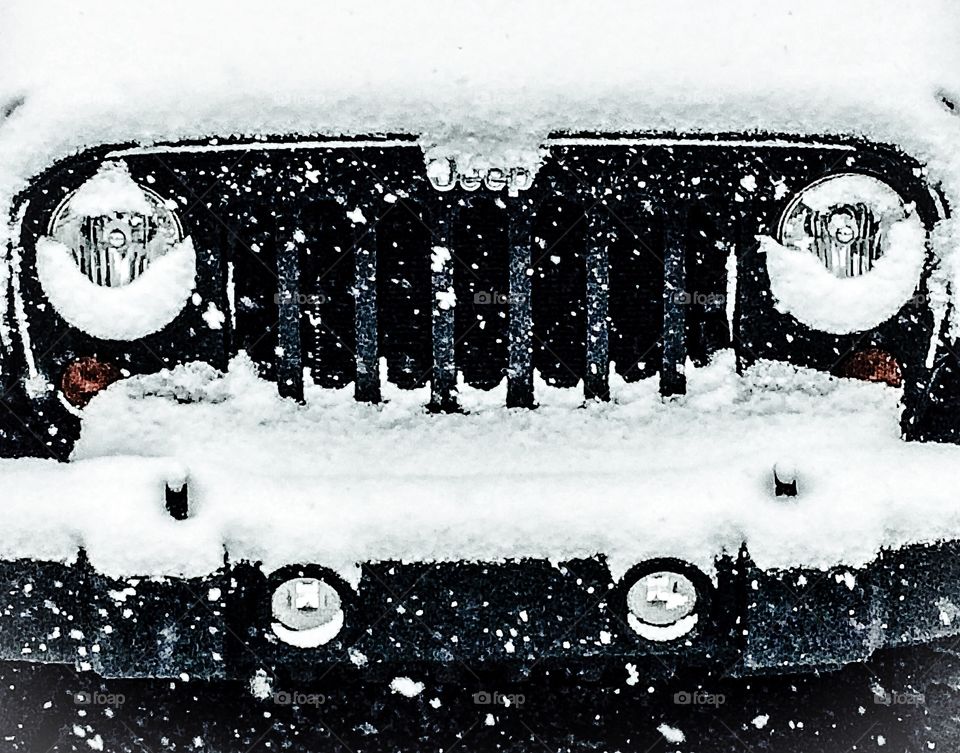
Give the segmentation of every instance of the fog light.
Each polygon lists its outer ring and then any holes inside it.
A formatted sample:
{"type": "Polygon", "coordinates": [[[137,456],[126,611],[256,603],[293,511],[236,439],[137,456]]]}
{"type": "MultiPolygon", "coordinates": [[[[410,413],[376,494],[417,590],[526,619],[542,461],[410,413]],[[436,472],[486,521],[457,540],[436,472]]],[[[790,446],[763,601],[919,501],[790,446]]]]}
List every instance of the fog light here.
{"type": "Polygon", "coordinates": [[[275,590],[272,599],[273,632],[284,642],[302,648],[311,648],[326,644],[340,632],[344,623],[344,615],[341,598],[336,589],[321,579],[306,577],[288,579],[275,590]]]}
{"type": "Polygon", "coordinates": [[[639,578],[627,592],[628,623],[632,629],[644,638],[659,641],[673,640],[689,633],[697,623],[698,617],[695,611],[698,599],[697,591],[693,582],[686,576],[675,572],[661,571],[647,574],[639,578]]]}

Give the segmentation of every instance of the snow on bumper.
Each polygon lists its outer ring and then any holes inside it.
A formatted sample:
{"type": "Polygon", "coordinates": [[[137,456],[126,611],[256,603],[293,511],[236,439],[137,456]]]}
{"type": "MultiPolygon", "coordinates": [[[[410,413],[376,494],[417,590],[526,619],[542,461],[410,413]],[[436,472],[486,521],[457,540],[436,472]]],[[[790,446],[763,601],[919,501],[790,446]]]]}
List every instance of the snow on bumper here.
{"type": "Polygon", "coordinates": [[[952,493],[960,479],[960,447],[900,440],[899,390],[764,361],[739,377],[725,352],[706,368],[689,370],[687,396],[664,403],[653,380],[614,385],[612,403],[583,405],[577,392],[538,387],[542,405],[535,411],[503,410],[498,393],[461,389],[466,414],[437,416],[425,413],[423,391],[385,390],[386,402],[378,406],[355,403],[347,391],[308,390],[306,406],[280,399],[273,384],[257,378],[249,361],[239,357],[225,376],[200,363],[117,383],[93,400],[84,412],[82,432],[71,463],[1,460],[7,523],[0,535],[0,558],[68,561],[82,547],[95,568],[114,577],[162,575],[197,577],[216,571],[224,560],[262,562],[266,571],[303,562],[325,565],[355,584],[357,563],[381,561],[439,562],[606,557],[615,580],[636,563],[662,556],[681,559],[712,575],[715,558],[747,546],[760,568],[859,566],[873,561],[881,549],[959,538],[960,518],[952,493]],[[164,488],[187,479],[190,517],[176,522],[164,510],[164,488]],[[797,497],[775,496],[774,467],[796,473],[797,497]]]}

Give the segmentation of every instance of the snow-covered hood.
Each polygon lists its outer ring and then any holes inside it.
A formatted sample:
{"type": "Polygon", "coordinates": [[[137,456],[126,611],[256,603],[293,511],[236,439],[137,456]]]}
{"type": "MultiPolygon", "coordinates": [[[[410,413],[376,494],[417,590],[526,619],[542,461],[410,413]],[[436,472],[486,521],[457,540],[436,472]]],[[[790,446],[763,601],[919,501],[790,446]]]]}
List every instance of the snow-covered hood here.
{"type": "Polygon", "coordinates": [[[476,154],[535,152],[548,133],[560,131],[846,134],[898,144],[926,163],[951,196],[960,198],[960,121],[941,100],[960,92],[960,7],[949,0],[875,0],[672,1],[337,3],[166,0],[145,5],[110,0],[93,5],[7,0],[0,11],[0,110],[14,110],[0,125],[0,201],[7,200],[34,174],[62,155],[93,144],[166,141],[210,136],[300,133],[340,134],[411,133],[430,145],[476,154]]]}

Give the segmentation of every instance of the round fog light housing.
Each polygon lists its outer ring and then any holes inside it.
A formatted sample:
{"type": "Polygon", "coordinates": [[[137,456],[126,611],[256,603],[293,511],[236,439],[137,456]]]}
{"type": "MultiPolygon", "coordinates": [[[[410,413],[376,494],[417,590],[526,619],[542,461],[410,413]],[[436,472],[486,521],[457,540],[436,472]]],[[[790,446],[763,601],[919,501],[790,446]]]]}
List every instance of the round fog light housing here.
{"type": "Polygon", "coordinates": [[[272,620],[272,631],[284,643],[302,648],[314,648],[328,643],[340,632],[344,623],[344,614],[340,594],[335,588],[322,579],[310,577],[298,577],[284,581],[274,591],[271,602],[272,620]]]}
{"type": "Polygon", "coordinates": [[[669,571],[658,571],[643,575],[631,586],[627,594],[628,623],[635,632],[648,640],[663,641],[673,640],[688,634],[698,622],[696,610],[698,599],[696,586],[690,578],[680,573],[669,571]]]}

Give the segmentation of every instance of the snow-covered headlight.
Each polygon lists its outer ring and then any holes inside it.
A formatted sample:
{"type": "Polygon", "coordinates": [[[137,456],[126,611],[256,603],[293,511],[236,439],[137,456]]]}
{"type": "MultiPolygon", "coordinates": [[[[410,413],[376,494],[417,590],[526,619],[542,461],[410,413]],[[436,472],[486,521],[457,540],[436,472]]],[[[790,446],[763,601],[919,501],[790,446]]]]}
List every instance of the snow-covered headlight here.
{"type": "Polygon", "coordinates": [[[926,255],[926,232],[914,206],[905,202],[897,192],[883,181],[868,175],[848,173],[826,177],[808,186],[791,201],[780,219],[777,239],[762,238],[761,251],[767,254],[767,264],[772,290],[778,309],[795,317],[811,327],[836,334],[846,334],[870,329],[892,317],[914,295],[926,255]]]}
{"type": "Polygon", "coordinates": [[[75,265],[92,282],[103,287],[122,287],[139,278],[154,262],[174,249],[183,239],[182,227],[176,215],[155,192],[136,184],[122,163],[106,163],[100,171],[61,203],[50,222],[49,235],[69,249],[75,265]]]}
{"type": "Polygon", "coordinates": [[[871,176],[856,174],[844,174],[823,179],[806,188],[795,197],[782,216],[779,231],[780,242],[786,247],[811,253],[835,276],[840,278],[860,276],[870,272],[889,247],[891,228],[907,218],[907,208],[901,197],[890,186],[871,176]]]}
{"type": "Polygon", "coordinates": [[[190,239],[185,239],[177,213],[158,194],[134,182],[124,163],[108,162],[91,178],[63,200],[50,220],[47,236],[37,242],[37,272],[45,293],[59,314],[70,323],[98,338],[124,340],[136,339],[156,331],[170,322],[182,309],[195,284],[196,258],[190,239]]]}
{"type": "Polygon", "coordinates": [[[638,578],[627,592],[626,602],[628,611],[627,620],[631,628],[641,636],[650,640],[663,641],[676,639],[690,632],[698,622],[697,608],[698,596],[696,587],[692,580],[681,573],[669,571],[650,572],[638,578]]]}
{"type": "Polygon", "coordinates": [[[283,582],[275,590],[272,597],[271,608],[274,621],[272,627],[274,634],[285,643],[302,648],[313,648],[329,642],[340,632],[344,623],[344,615],[341,598],[337,590],[324,580],[311,577],[297,577],[283,582]]]}

